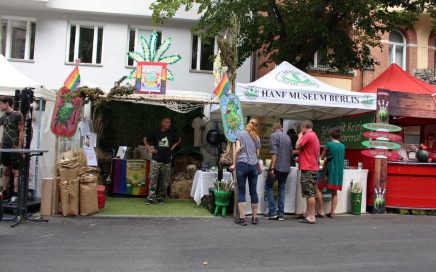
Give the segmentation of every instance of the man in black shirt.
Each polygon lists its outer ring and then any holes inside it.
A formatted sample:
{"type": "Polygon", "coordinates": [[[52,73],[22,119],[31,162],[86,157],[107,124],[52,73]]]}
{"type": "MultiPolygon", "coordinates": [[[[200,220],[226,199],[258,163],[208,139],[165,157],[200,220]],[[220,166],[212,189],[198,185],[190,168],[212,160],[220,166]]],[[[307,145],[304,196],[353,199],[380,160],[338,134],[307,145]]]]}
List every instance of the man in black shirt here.
{"type": "MultiPolygon", "coordinates": [[[[21,113],[13,110],[13,99],[10,97],[0,96],[0,110],[6,113],[0,119],[0,126],[3,126],[2,144],[1,147],[5,149],[18,148],[22,148],[24,137],[24,124],[23,117],[21,113]]],[[[7,195],[9,190],[10,177],[12,171],[14,178],[14,194],[11,198],[12,202],[16,201],[16,194],[18,193],[19,163],[19,154],[13,153],[1,153],[1,161],[3,165],[3,195],[7,195]]]]}
{"type": "Polygon", "coordinates": [[[171,120],[168,118],[163,118],[161,122],[161,129],[154,131],[148,136],[144,137],[144,143],[149,152],[152,153],[152,158],[150,172],[150,178],[149,195],[146,202],[147,205],[153,204],[156,199],[159,204],[163,204],[166,196],[167,187],[168,187],[170,179],[170,169],[171,165],[172,151],[180,144],[181,140],[177,135],[172,132],[171,128],[171,120]]]}

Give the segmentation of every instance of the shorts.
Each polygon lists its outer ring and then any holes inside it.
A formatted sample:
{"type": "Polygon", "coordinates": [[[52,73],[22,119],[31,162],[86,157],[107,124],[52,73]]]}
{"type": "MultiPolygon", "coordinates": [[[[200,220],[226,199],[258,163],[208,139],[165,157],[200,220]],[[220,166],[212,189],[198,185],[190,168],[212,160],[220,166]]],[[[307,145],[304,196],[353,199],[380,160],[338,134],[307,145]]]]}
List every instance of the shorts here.
{"type": "Polygon", "coordinates": [[[12,168],[13,169],[19,169],[20,157],[19,159],[20,154],[18,153],[1,153],[1,161],[3,165],[3,166],[12,168]]]}
{"type": "Polygon", "coordinates": [[[315,190],[317,185],[318,171],[312,171],[302,170],[301,173],[301,181],[300,179],[302,196],[304,198],[315,197],[315,190]]]}

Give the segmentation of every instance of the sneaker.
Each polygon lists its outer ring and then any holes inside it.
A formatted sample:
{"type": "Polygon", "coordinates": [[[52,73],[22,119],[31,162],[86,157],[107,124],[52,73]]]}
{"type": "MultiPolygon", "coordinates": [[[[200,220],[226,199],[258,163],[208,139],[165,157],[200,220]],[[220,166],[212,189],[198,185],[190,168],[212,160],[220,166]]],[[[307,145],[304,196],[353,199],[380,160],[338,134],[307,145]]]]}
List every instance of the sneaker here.
{"type": "Polygon", "coordinates": [[[278,216],[278,221],[284,221],[284,216],[278,216]]]}
{"type": "Polygon", "coordinates": [[[159,199],[157,200],[158,204],[163,204],[166,202],[162,199],[159,199]]]}
{"type": "Polygon", "coordinates": [[[14,196],[12,196],[9,201],[9,203],[13,204],[11,203],[17,203],[18,201],[18,197],[14,196]]]}
{"type": "Polygon", "coordinates": [[[260,222],[259,221],[258,218],[256,218],[252,217],[251,222],[251,224],[256,225],[260,222]]]}
{"type": "Polygon", "coordinates": [[[155,202],[151,199],[147,199],[146,201],[146,205],[150,205],[154,203],[155,202]]]}
{"type": "Polygon", "coordinates": [[[278,219],[278,215],[270,215],[265,217],[264,218],[264,219],[271,220],[277,220],[278,219]]]}
{"type": "Polygon", "coordinates": [[[235,219],[235,224],[237,224],[241,226],[247,226],[246,219],[244,218],[239,218],[235,219]]]}

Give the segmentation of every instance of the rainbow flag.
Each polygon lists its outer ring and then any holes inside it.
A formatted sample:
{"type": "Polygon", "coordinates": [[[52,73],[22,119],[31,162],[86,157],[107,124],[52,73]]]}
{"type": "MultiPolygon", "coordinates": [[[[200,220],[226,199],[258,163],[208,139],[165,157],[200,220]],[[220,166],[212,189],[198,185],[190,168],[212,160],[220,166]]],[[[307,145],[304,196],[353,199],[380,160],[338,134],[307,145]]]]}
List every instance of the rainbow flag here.
{"type": "Polygon", "coordinates": [[[78,67],[76,66],[65,81],[64,83],[64,87],[71,91],[74,91],[80,84],[80,75],[78,67]]]}
{"type": "Polygon", "coordinates": [[[227,74],[225,73],[217,87],[215,88],[214,93],[216,96],[220,97],[224,94],[228,93],[230,90],[231,89],[229,80],[228,79],[227,74]]]}

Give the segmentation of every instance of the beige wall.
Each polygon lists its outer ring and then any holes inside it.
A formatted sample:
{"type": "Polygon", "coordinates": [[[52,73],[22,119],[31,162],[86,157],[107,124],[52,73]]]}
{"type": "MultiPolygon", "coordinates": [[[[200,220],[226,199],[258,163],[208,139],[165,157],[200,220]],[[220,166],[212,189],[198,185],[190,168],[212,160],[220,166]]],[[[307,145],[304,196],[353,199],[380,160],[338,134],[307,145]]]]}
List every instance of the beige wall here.
{"type": "Polygon", "coordinates": [[[326,77],[314,76],[314,77],[323,82],[332,86],[342,89],[350,91],[352,90],[352,82],[351,78],[349,79],[340,78],[326,77]]]}
{"type": "Polygon", "coordinates": [[[429,52],[428,47],[428,42],[429,38],[432,28],[431,17],[427,14],[423,14],[417,22],[415,23],[414,28],[416,32],[417,40],[417,69],[421,69],[428,68],[428,61],[429,57],[428,52],[429,52]]]}

